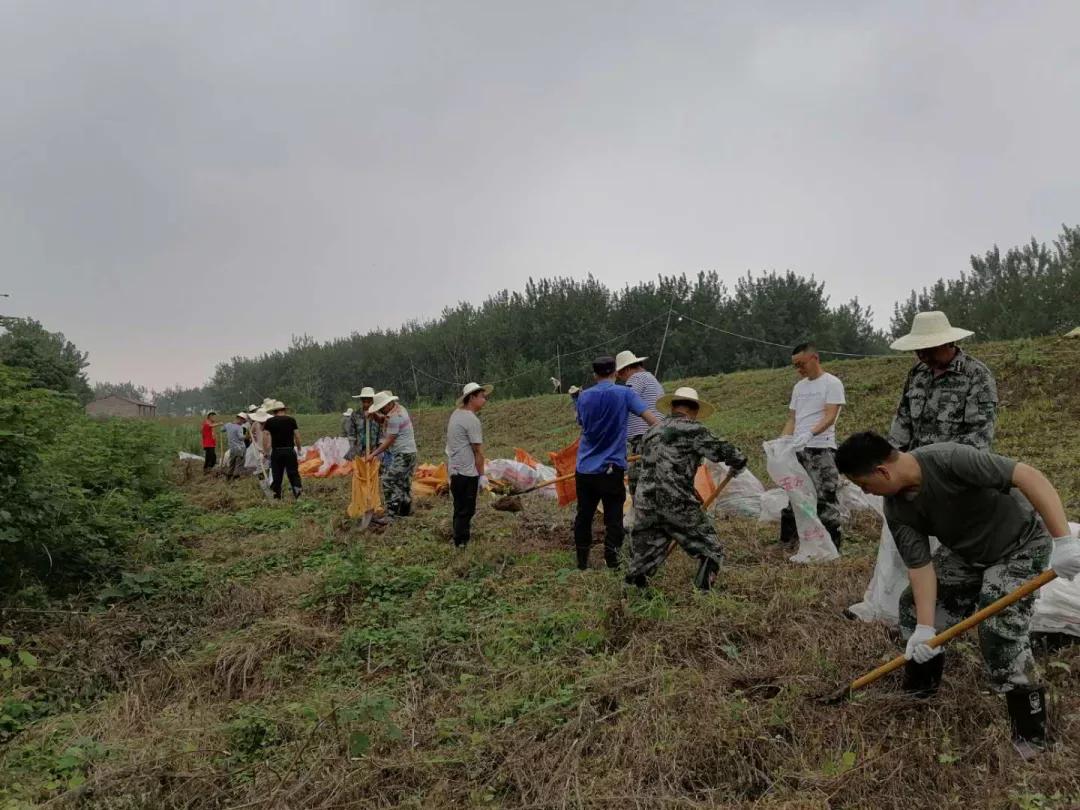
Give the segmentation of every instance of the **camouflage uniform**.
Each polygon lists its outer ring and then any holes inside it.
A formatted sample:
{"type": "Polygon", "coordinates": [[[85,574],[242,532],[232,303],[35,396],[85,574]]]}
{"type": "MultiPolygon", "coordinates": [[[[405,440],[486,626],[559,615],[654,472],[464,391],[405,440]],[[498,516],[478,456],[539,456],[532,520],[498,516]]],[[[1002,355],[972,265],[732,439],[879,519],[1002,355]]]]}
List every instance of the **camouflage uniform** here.
{"type": "Polygon", "coordinates": [[[888,436],[890,443],[902,450],[910,450],[926,445],[944,442],[956,442],[989,451],[993,442],[998,400],[996,384],[991,372],[983,363],[959,350],[943,374],[936,377],[926,364],[919,362],[909,372],[901,399],[888,436]]]}
{"type": "MultiPolygon", "coordinates": [[[[798,461],[806,471],[813,484],[817,497],[817,515],[837,547],[840,545],[842,520],[838,503],[839,475],[835,459],[837,450],[830,448],[806,448],[796,453],[798,461]]],[[[782,526],[790,526],[790,533],[793,543],[798,537],[793,510],[789,505],[782,510],[781,516],[782,526]]]]}
{"type": "MultiPolygon", "coordinates": [[[[940,632],[1016,589],[1047,568],[1053,540],[1044,532],[989,567],[975,567],[941,546],[932,559],[937,579],[937,600],[935,626],[940,632]]],[[[1036,666],[1031,647],[1029,633],[1035,598],[1032,594],[980,623],[978,627],[980,649],[995,692],[1006,692],[1017,686],[1028,687],[1038,683],[1036,666]]],[[[912,590],[909,586],[900,597],[899,609],[901,630],[905,641],[912,635],[917,623],[912,590]]]]}
{"type": "Polygon", "coordinates": [[[349,438],[351,447],[357,455],[363,455],[368,451],[367,436],[370,432],[370,447],[374,448],[378,446],[381,439],[381,425],[373,418],[369,417],[365,418],[361,412],[354,412],[350,417],[344,434],[349,438]]]}
{"type": "Polygon", "coordinates": [[[626,581],[653,575],[666,557],[671,540],[677,541],[687,553],[696,558],[711,560],[718,566],[722,563],[723,550],[711,518],[704,513],[694,490],[694,477],[703,459],[724,462],[737,472],[746,467],[747,458],[733,445],[717,438],[701,423],[682,416],[669,416],[651,428],[644,436],[641,449],[640,474],[634,508],[635,518],[632,539],[632,557],[626,581]]]}
{"type": "Polygon", "coordinates": [[[631,498],[632,500],[636,493],[637,486],[640,476],[640,461],[629,461],[630,457],[640,455],[643,441],[645,434],[641,434],[627,439],[627,456],[628,460],[627,477],[627,483],[631,498]]]}
{"type": "Polygon", "coordinates": [[[417,465],[417,455],[413,453],[395,453],[390,460],[384,459],[380,477],[383,490],[383,497],[387,513],[396,516],[404,516],[410,514],[411,510],[412,495],[411,491],[412,481],[417,465]]]}

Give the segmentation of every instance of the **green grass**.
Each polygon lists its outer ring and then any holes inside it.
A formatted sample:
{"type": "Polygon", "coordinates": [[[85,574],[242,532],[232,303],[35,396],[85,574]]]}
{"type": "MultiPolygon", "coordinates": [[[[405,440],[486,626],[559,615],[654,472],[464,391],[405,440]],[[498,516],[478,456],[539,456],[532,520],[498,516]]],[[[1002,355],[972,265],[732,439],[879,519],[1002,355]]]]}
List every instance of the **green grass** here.
{"type": "MultiPolygon", "coordinates": [[[[1080,802],[1077,773],[1080,653],[1070,647],[1041,659],[1056,696],[1061,747],[1034,763],[1021,764],[1011,749],[1002,701],[988,692],[973,639],[953,644],[944,691],[927,705],[902,697],[893,678],[840,707],[821,706],[813,697],[876,665],[898,648],[885,628],[843,620],[840,610],[860,598],[873,563],[877,536],[873,520],[854,523],[844,558],[829,565],[794,567],[771,544],[777,528],[738,518],[719,524],[728,553],[719,591],[700,596],[689,587],[694,564],[676,550],[648,593],[624,592],[619,579],[598,568],[582,574],[572,569],[569,511],[536,497],[520,515],[479,508],[471,548],[456,553],[449,544],[449,503],[424,499],[413,517],[379,534],[361,531],[344,516],[348,480],[308,480],[302,503],[267,504],[254,482],[207,478],[178,464],[174,491],[154,500],[141,549],[121,580],[60,605],[9,601],[9,605],[73,613],[4,612],[4,632],[36,665],[15,664],[0,686],[0,808],[51,805],[115,808],[336,807],[555,807],[1064,808],[1080,802]]],[[[1077,350],[1069,343],[1047,340],[976,347],[998,374],[1002,403],[998,449],[1037,464],[1060,486],[1072,517],[1079,515],[1077,350]]],[[[719,406],[711,425],[745,449],[764,479],[760,443],[780,430],[793,377],[785,368],[688,381],[719,406]]],[[[490,456],[508,455],[518,445],[541,457],[574,436],[573,414],[566,396],[500,402],[496,396],[483,414],[490,456]]],[[[908,365],[903,359],[829,363],[846,384],[850,401],[840,431],[886,427],[908,365]]],[[[439,460],[446,408],[415,413],[422,459],[439,460]]],[[[336,433],[337,416],[298,416],[305,437],[336,433]]],[[[177,430],[199,437],[195,421],[177,430]]]]}

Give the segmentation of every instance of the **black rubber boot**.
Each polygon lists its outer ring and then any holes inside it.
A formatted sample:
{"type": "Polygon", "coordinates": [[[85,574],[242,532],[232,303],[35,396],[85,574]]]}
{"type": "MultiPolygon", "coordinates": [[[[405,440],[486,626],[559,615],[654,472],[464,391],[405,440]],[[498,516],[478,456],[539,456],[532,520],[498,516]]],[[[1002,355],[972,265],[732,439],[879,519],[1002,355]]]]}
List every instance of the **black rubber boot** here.
{"type": "Polygon", "coordinates": [[[834,527],[826,527],[836,549],[839,552],[841,548],[842,538],[842,532],[841,527],[838,526],[834,527]]]}
{"type": "Polygon", "coordinates": [[[700,563],[699,567],[694,578],[694,585],[699,589],[703,591],[709,591],[716,576],[719,571],[719,566],[714,560],[707,558],[703,558],[700,563]]]}
{"type": "Polygon", "coordinates": [[[1047,743],[1045,687],[1015,687],[1005,695],[1011,723],[1013,740],[1019,750],[1025,745],[1034,749],[1033,753],[1044,751],[1047,743]]]}
{"type": "Polygon", "coordinates": [[[576,547],[577,564],[577,568],[582,571],[587,570],[590,550],[589,547],[576,547]]]}
{"type": "Polygon", "coordinates": [[[791,547],[795,546],[798,542],[798,531],[794,515],[790,510],[784,510],[781,514],[781,518],[780,535],[778,541],[781,545],[791,547]]]}
{"type": "Polygon", "coordinates": [[[920,698],[928,698],[935,694],[941,683],[946,653],[942,652],[924,664],[919,664],[913,660],[907,661],[905,665],[903,684],[904,690],[920,698]]]}
{"type": "Polygon", "coordinates": [[[643,574],[639,574],[634,576],[628,575],[623,579],[627,585],[634,586],[643,589],[647,587],[647,577],[643,574]]]}

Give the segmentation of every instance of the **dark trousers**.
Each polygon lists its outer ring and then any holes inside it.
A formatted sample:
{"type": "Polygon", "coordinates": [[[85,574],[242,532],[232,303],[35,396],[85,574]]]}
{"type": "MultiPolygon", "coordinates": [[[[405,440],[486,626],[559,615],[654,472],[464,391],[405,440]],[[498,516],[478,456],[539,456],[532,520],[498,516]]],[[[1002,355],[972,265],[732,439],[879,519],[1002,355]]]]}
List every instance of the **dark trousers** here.
{"type": "Polygon", "coordinates": [[[299,497],[302,488],[301,479],[298,468],[299,464],[295,449],[291,447],[273,449],[270,457],[272,478],[271,488],[275,499],[281,499],[283,479],[287,474],[294,496],[299,497]]]}
{"type": "Polygon", "coordinates": [[[450,479],[450,490],[453,500],[453,538],[455,546],[463,547],[469,542],[471,530],[471,519],[475,515],[479,482],[479,476],[452,475],[450,479]]]}
{"type": "Polygon", "coordinates": [[[589,552],[592,540],[592,523],[598,504],[603,503],[605,528],[604,556],[609,569],[618,567],[618,553],[624,541],[623,510],[626,494],[623,468],[612,467],[609,472],[595,473],[576,472],[577,510],[574,525],[574,532],[578,569],[587,569],[589,552]]]}
{"type": "Polygon", "coordinates": [[[205,459],[204,464],[204,473],[210,470],[217,465],[216,447],[205,447],[204,450],[205,459]]]}

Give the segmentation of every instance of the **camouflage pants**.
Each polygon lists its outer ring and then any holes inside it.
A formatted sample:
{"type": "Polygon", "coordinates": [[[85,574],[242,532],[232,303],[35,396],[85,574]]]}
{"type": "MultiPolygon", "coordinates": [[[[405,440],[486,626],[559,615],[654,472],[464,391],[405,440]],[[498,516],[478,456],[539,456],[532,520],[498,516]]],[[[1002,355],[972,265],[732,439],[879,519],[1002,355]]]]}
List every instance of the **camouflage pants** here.
{"type": "Polygon", "coordinates": [[[381,477],[384,504],[388,515],[408,515],[411,510],[412,495],[411,490],[413,476],[417,465],[416,453],[394,453],[385,467],[385,472],[381,477]]]}
{"type": "MultiPolygon", "coordinates": [[[[817,515],[828,532],[833,536],[839,530],[842,522],[838,503],[839,475],[835,460],[836,450],[823,448],[807,448],[797,453],[797,458],[811,479],[817,494],[817,515]]],[[[794,515],[789,505],[783,511],[794,526],[794,515]]]]}
{"type": "MultiPolygon", "coordinates": [[[[933,563],[938,582],[935,627],[939,632],[1004,596],[1044,570],[1048,563],[1052,540],[1043,532],[1000,561],[986,568],[975,568],[942,547],[934,554],[933,563]]],[[[1029,632],[1035,599],[1034,593],[978,624],[979,645],[994,691],[1007,692],[1015,686],[1032,686],[1037,684],[1037,671],[1031,648],[1029,632]]],[[[917,623],[912,591],[909,586],[901,595],[899,605],[900,624],[904,640],[909,638],[917,623]]]]}
{"type": "Polygon", "coordinates": [[[639,461],[629,461],[630,456],[640,455],[644,434],[640,434],[627,440],[627,456],[628,460],[627,483],[631,498],[633,499],[640,474],[639,461]]]}
{"type": "Polygon", "coordinates": [[[676,541],[688,555],[696,559],[708,558],[722,566],[723,549],[712,520],[701,509],[699,504],[695,503],[676,512],[656,511],[635,507],[635,521],[631,542],[632,556],[627,575],[628,580],[641,575],[648,577],[653,576],[667,556],[671,540],[676,541]]]}

